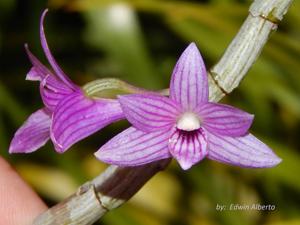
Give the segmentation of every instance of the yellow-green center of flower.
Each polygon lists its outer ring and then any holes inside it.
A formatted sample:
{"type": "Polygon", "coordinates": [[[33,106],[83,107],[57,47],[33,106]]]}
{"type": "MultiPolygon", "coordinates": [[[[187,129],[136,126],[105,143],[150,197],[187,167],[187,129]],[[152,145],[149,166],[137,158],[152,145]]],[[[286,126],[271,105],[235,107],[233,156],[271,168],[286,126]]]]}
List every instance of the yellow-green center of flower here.
{"type": "Polygon", "coordinates": [[[182,114],[177,121],[177,128],[181,130],[188,131],[193,131],[199,129],[201,126],[201,121],[199,117],[199,116],[192,112],[186,112],[182,114]]]}

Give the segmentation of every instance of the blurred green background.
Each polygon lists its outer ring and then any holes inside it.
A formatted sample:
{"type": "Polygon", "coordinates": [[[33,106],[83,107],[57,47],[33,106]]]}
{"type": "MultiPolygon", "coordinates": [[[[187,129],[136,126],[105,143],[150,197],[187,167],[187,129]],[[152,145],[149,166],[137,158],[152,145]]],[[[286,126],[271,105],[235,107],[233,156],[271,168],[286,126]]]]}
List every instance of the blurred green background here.
{"type": "MultiPolygon", "coordinates": [[[[56,154],[51,143],[32,154],[8,155],[7,150],[13,134],[29,114],[42,106],[37,83],[25,81],[25,76],[31,66],[24,52],[24,43],[28,43],[32,51],[46,64],[39,42],[39,18],[44,8],[48,7],[50,11],[46,19],[45,27],[50,47],[58,61],[65,71],[76,83],[82,85],[94,79],[105,77],[117,77],[139,86],[154,89],[167,88],[172,69],[179,55],[191,41],[196,42],[201,51],[208,68],[217,62],[247,16],[251,1],[235,0],[205,0],[201,1],[165,0],[129,0],[125,1],[101,0],[51,0],[47,1],[11,0],[0,0],[0,154],[6,158],[44,199],[49,205],[53,205],[74,191],[82,183],[100,173],[106,166],[94,158],[92,153],[110,138],[129,125],[124,121],[112,125],[76,145],[63,155],[56,154]]],[[[188,171],[182,171],[174,161],[166,171],[154,177],[129,203],[105,216],[99,224],[108,225],[241,225],[300,225],[300,141],[299,137],[300,127],[300,1],[296,0],[276,32],[271,37],[258,60],[252,68],[238,89],[222,100],[256,115],[251,131],[271,146],[283,161],[278,167],[269,169],[243,169],[205,160],[188,171]],[[245,204],[249,205],[254,204],[271,204],[276,206],[275,211],[216,211],[216,205],[245,204]]]]}

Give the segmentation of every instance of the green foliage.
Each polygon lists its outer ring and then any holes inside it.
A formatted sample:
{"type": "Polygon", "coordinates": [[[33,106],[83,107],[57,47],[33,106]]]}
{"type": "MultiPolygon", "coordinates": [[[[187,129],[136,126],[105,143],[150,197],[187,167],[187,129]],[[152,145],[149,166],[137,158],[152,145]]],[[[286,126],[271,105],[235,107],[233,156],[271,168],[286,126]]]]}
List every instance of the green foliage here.
{"type": "MultiPolygon", "coordinates": [[[[237,225],[243,224],[248,225],[262,224],[269,225],[295,225],[300,223],[300,181],[298,172],[300,171],[299,139],[300,123],[300,31],[300,1],[295,1],[276,33],[272,34],[261,55],[251,69],[238,89],[224,100],[256,115],[252,133],[261,136],[284,160],[277,168],[256,170],[242,169],[205,160],[187,172],[181,171],[175,163],[145,186],[143,190],[126,205],[104,217],[101,224],[114,225],[140,224],[147,225],[210,225],[214,224],[237,225]],[[276,204],[276,211],[216,211],[216,205],[253,204],[276,204]]],[[[215,0],[205,1],[163,0],[52,0],[48,2],[50,9],[46,22],[46,31],[51,49],[62,66],[75,82],[82,85],[89,81],[106,77],[116,77],[141,87],[155,89],[166,88],[175,62],[180,53],[190,41],[196,42],[208,66],[217,62],[248,14],[250,1],[227,1],[215,0]]],[[[1,14],[0,45],[1,68],[0,75],[0,153],[13,163],[27,181],[31,183],[48,202],[55,203],[74,190],[77,185],[95,176],[106,167],[91,155],[107,140],[126,127],[126,123],[117,123],[79,143],[71,150],[62,155],[55,154],[51,144],[46,145],[43,149],[30,155],[7,155],[7,148],[14,132],[29,113],[42,106],[38,91],[37,85],[24,80],[25,74],[30,67],[23,50],[23,43],[28,42],[37,47],[38,18],[28,15],[39,15],[45,4],[28,1],[22,3],[6,0],[0,3],[1,14]]],[[[34,47],[33,52],[42,52],[38,48],[34,47]]]]}

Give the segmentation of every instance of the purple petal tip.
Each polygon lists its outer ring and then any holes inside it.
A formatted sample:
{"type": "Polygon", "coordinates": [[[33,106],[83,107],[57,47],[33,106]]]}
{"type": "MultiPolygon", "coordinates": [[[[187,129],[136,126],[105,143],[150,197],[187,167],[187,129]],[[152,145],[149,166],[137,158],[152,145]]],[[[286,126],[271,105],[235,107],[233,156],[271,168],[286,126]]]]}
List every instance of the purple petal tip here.
{"type": "Polygon", "coordinates": [[[53,70],[59,79],[64,83],[70,88],[75,91],[76,90],[78,89],[77,85],[74,84],[63,71],[57,63],[52,54],[47,43],[47,41],[45,35],[44,27],[43,26],[45,17],[48,11],[48,9],[45,9],[42,14],[40,22],[40,38],[42,47],[48,61],[52,67],[53,70]]]}
{"type": "Polygon", "coordinates": [[[187,49],[190,48],[196,48],[198,51],[197,44],[196,46],[195,42],[192,42],[188,45],[187,49]]]}
{"type": "Polygon", "coordinates": [[[188,110],[196,108],[199,104],[208,101],[208,84],[206,68],[202,57],[195,43],[191,43],[184,51],[179,58],[173,70],[172,76],[170,84],[170,98],[181,104],[184,109],[188,110]]]}
{"type": "Polygon", "coordinates": [[[57,141],[50,127],[50,137],[54,146],[54,148],[56,152],[61,154],[65,152],[68,148],[66,148],[61,144],[57,141]]]}
{"type": "Polygon", "coordinates": [[[110,152],[105,151],[101,151],[101,149],[98,150],[98,151],[94,153],[95,157],[99,160],[106,163],[112,163],[111,157],[110,154],[111,156],[110,152]]]}
{"type": "Polygon", "coordinates": [[[274,167],[281,163],[282,161],[282,159],[275,154],[273,154],[273,159],[271,160],[270,161],[269,165],[264,166],[266,167],[274,167]]]}
{"type": "Polygon", "coordinates": [[[195,42],[191,42],[188,46],[184,51],[184,52],[189,54],[198,53],[196,54],[200,53],[200,52],[195,42]]]}
{"type": "Polygon", "coordinates": [[[177,159],[180,166],[183,170],[187,170],[191,168],[193,165],[193,164],[187,161],[180,161],[177,159]]]}
{"type": "Polygon", "coordinates": [[[273,167],[277,165],[282,161],[268,146],[258,139],[252,135],[248,134],[242,137],[231,137],[213,134],[209,133],[209,151],[208,158],[221,162],[238,166],[248,168],[266,168],[273,167]]]}
{"type": "Polygon", "coordinates": [[[16,132],[10,144],[9,151],[10,154],[15,153],[29,153],[34,151],[46,144],[49,138],[49,129],[51,121],[50,122],[50,117],[45,109],[40,109],[31,115],[24,123],[16,132]]]}
{"type": "Polygon", "coordinates": [[[43,19],[49,10],[47,7],[43,12],[41,18],[43,19]]]}

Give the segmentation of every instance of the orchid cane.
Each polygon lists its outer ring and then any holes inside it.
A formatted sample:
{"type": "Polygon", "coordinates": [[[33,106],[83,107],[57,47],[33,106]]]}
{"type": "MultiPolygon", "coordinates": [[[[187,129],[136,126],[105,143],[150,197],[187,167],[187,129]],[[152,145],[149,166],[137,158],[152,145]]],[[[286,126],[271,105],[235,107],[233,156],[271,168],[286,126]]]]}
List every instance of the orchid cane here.
{"type": "Polygon", "coordinates": [[[216,103],[208,102],[208,82],[206,69],[202,58],[195,44],[191,43],[179,58],[173,72],[170,85],[170,98],[150,93],[119,96],[119,100],[125,116],[133,126],[122,132],[99,149],[95,154],[98,159],[108,163],[120,166],[138,166],[158,160],[173,157],[178,161],[182,169],[186,170],[206,157],[210,159],[243,167],[271,167],[276,165],[282,160],[274,154],[270,148],[248,132],[253,119],[252,115],[230,106],[216,103]]]}

